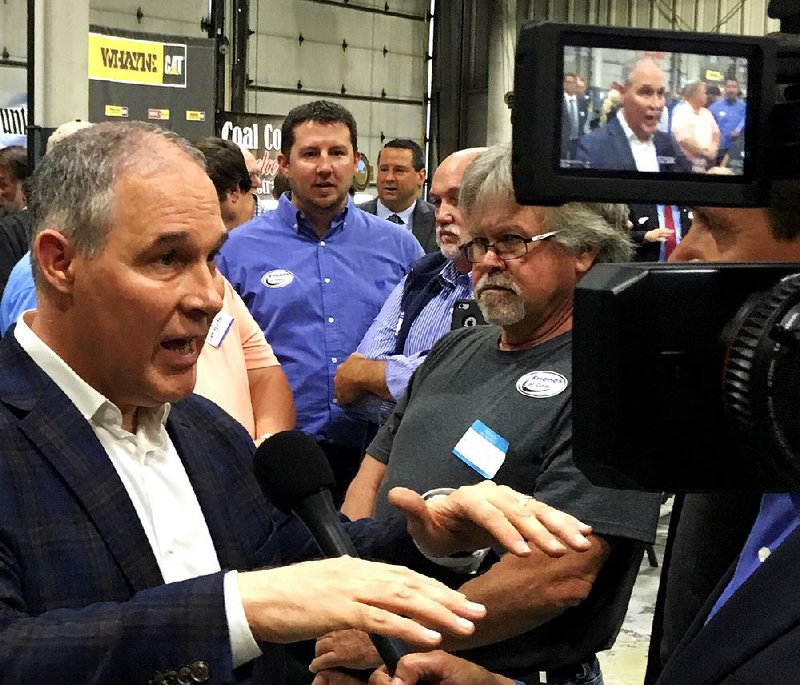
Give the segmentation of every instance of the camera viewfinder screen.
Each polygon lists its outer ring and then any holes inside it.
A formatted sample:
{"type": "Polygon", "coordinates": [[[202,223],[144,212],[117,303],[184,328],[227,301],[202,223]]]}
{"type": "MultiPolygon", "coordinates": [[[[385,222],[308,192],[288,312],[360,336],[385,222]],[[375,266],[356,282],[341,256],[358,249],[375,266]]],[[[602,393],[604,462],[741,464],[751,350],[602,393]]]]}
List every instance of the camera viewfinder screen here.
{"type": "Polygon", "coordinates": [[[748,60],[744,57],[621,49],[567,45],[563,52],[563,94],[561,110],[559,167],[582,175],[593,171],[628,171],[646,173],[686,173],[740,176],[747,172],[745,134],[747,118],[748,60]]]}

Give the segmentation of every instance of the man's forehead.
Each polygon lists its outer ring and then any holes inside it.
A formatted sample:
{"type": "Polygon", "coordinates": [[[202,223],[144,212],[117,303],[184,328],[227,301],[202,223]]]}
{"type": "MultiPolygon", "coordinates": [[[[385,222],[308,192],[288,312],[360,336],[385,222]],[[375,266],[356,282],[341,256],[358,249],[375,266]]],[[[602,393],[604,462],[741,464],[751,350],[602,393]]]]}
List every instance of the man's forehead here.
{"type": "Polygon", "coordinates": [[[472,234],[493,234],[510,232],[534,235],[544,231],[545,208],[535,206],[521,206],[515,202],[487,201],[481,206],[476,207],[472,213],[469,222],[472,234]]]}
{"type": "Polygon", "coordinates": [[[347,126],[344,122],[322,122],[311,120],[298,123],[294,130],[295,145],[327,145],[345,143],[349,146],[350,140],[350,132],[347,126]]]}

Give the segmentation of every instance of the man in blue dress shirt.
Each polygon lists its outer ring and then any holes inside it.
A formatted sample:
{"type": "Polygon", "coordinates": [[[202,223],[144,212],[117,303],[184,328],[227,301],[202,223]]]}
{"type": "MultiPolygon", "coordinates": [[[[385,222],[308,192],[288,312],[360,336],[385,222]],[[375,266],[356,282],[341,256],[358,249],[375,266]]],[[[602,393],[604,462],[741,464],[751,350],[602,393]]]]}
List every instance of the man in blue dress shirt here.
{"type": "Polygon", "coordinates": [[[357,126],[350,112],[333,102],[315,101],[290,110],[282,126],[281,171],[289,180],[291,192],[283,195],[276,210],[256,218],[232,232],[218,259],[219,268],[238,291],[274,348],[292,388],[297,411],[297,428],[314,436],[326,453],[337,478],[337,488],[342,494],[358,467],[366,443],[371,439],[369,423],[346,414],[335,402],[333,381],[338,366],[355,350],[389,294],[423,252],[415,237],[403,228],[356,208],[348,193],[359,158],[357,150],[357,126]]]}
{"type": "Polygon", "coordinates": [[[720,130],[720,144],[718,154],[718,161],[722,160],[732,144],[743,132],[746,122],[746,103],[739,96],[740,90],[737,78],[731,77],[726,79],[724,86],[724,97],[717,100],[709,108],[720,130]]]}

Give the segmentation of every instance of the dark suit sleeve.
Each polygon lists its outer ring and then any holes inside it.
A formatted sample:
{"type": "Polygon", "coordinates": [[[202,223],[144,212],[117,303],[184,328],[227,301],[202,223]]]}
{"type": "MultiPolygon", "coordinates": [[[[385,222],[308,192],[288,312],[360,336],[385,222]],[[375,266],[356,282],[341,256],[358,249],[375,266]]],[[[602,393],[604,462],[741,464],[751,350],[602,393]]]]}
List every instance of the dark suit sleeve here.
{"type": "MultiPolygon", "coordinates": [[[[26,614],[20,583],[23,571],[14,561],[14,554],[5,544],[0,545],[0,681],[19,685],[61,683],[110,683],[144,685],[159,672],[187,667],[202,661],[207,666],[212,682],[232,682],[232,663],[223,599],[223,573],[144,590],[126,601],[96,603],[80,609],[65,608],[49,611],[37,616],[26,614]]],[[[76,579],[60,578],[54,582],[69,584],[76,579]]]]}

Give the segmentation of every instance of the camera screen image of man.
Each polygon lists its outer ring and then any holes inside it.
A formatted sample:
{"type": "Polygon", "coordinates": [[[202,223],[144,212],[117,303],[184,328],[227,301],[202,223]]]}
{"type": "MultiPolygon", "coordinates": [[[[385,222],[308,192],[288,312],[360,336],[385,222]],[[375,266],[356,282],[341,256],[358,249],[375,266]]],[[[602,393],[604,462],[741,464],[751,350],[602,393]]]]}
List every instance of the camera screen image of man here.
{"type": "MultiPolygon", "coordinates": [[[[54,148],[36,170],[30,211],[38,308],[23,315],[10,335],[0,341],[0,591],[0,681],[7,683],[97,683],[198,682],[283,683],[283,650],[276,643],[305,639],[339,628],[354,627],[400,637],[418,645],[435,646],[442,630],[466,635],[484,610],[443,585],[402,567],[346,558],[281,566],[314,557],[319,553],[298,521],[280,516],[263,498],[251,473],[253,442],[242,427],[207,400],[191,394],[198,354],[221,301],[214,258],[226,235],[217,197],[199,153],[180,137],[153,125],[101,124],[74,134],[54,148]]],[[[422,549],[445,554],[460,550],[474,530],[459,523],[465,507],[422,503],[412,496],[414,538],[422,549]]],[[[348,531],[362,557],[425,563],[400,523],[348,523],[348,531]]],[[[474,509],[486,506],[482,497],[466,501],[474,509]]]]}
{"type": "MultiPolygon", "coordinates": [[[[657,130],[665,105],[666,82],[664,72],[654,59],[646,57],[629,66],[624,81],[621,110],[607,124],[578,139],[576,157],[591,168],[647,172],[674,171],[691,171],[691,165],[672,137],[667,133],[657,130]]],[[[636,261],[665,261],[674,247],[689,229],[690,221],[685,210],[673,205],[653,205],[631,204],[629,218],[633,225],[631,236],[637,246],[636,261]]]]}
{"type": "MultiPolygon", "coordinates": [[[[528,493],[585,521],[594,529],[591,550],[552,561],[537,554],[519,564],[507,555],[460,587],[468,596],[487,602],[488,615],[474,636],[444,643],[487,668],[525,680],[545,671],[553,682],[587,683],[600,676],[595,653],[611,645],[622,620],[644,547],[654,537],[658,498],[653,495],[592,486],[574,464],[571,449],[571,335],[574,286],[596,261],[626,261],[630,255],[623,205],[571,204],[556,208],[522,207],[515,202],[511,179],[511,147],[502,145],[480,154],[464,172],[459,197],[465,224],[463,254],[472,264],[473,289],[485,319],[495,325],[463,329],[446,334],[433,348],[412,379],[407,392],[368,449],[362,468],[381,475],[375,505],[376,517],[389,520],[397,513],[387,500],[387,490],[399,485],[421,493],[478,482],[486,478],[528,493]]],[[[316,669],[339,665],[332,656],[311,664],[316,669]]],[[[474,571],[480,558],[464,560],[474,571]]],[[[329,652],[339,654],[334,643],[329,652]]]]}

